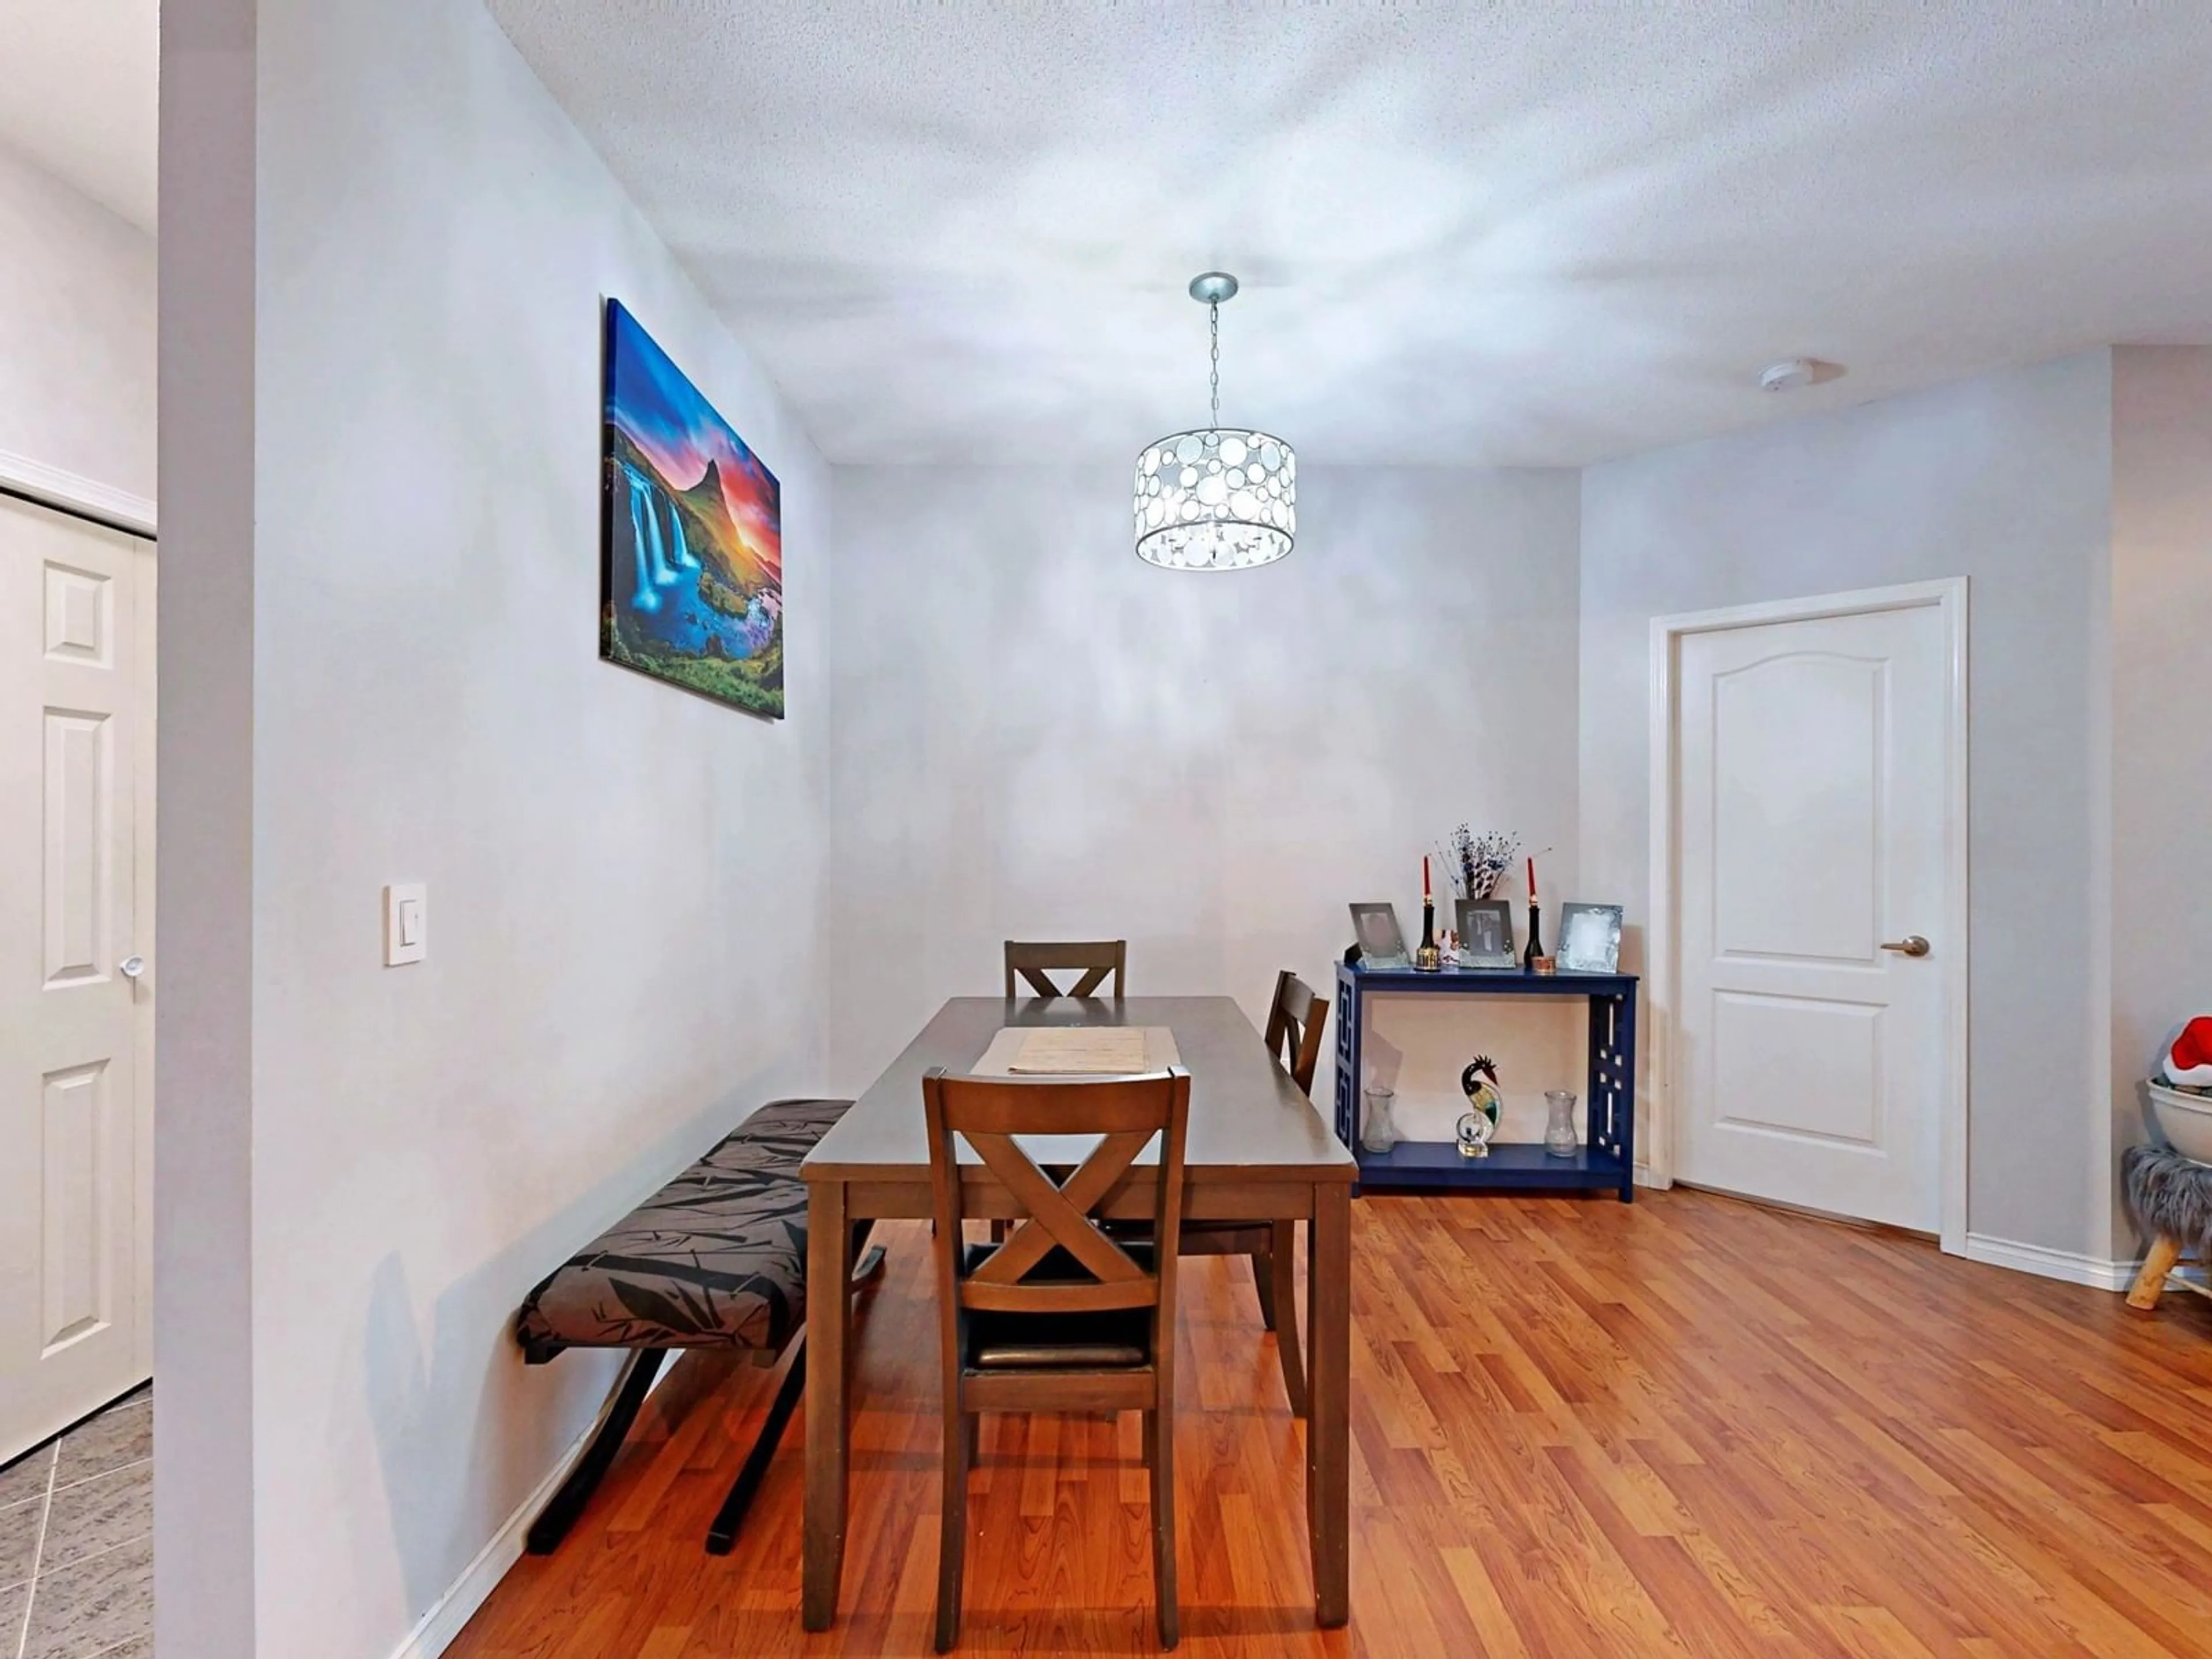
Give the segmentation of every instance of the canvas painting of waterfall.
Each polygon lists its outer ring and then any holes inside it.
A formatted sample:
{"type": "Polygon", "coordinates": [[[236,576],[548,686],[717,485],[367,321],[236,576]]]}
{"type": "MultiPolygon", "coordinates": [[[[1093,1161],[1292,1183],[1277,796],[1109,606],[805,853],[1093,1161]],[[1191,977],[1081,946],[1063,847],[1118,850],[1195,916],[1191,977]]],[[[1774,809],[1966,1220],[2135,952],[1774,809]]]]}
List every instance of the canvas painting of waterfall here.
{"type": "Polygon", "coordinates": [[[785,713],[780,486],[772,474],[620,302],[609,299],[605,308],[601,632],[601,657],[756,714],[779,720],[785,713]]]}

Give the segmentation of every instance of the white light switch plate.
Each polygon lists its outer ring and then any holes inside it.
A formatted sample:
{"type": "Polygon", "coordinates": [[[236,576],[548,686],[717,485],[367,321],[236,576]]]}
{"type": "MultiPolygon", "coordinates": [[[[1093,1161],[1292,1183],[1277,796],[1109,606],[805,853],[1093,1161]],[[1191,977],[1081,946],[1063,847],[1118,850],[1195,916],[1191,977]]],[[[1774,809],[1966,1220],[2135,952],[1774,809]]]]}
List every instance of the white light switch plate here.
{"type": "Polygon", "coordinates": [[[384,889],[384,939],[386,966],[396,966],[423,960],[427,953],[427,887],[420,884],[392,884],[384,889]]]}

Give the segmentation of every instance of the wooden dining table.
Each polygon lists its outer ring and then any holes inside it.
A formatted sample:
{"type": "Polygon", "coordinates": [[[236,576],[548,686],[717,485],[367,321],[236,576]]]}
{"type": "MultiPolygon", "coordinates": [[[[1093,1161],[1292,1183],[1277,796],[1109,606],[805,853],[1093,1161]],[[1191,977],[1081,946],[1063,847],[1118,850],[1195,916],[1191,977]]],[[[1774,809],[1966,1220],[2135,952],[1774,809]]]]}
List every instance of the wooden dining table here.
{"type": "MultiPolygon", "coordinates": [[[[1192,1081],[1185,1152],[1186,1219],[1308,1222],[1306,1503],[1318,1625],[1340,1627],[1348,1621],[1350,1274],[1349,1206],[1356,1163],[1308,1098],[1267,1052],[1257,1030],[1231,997],[957,999],[950,1000],[803,1161],[809,1200],[803,1624],[810,1632],[830,1629],[836,1617],[848,1524],[852,1303],[848,1290],[857,1223],[878,1218],[926,1218],[933,1210],[921,1079],[933,1066],[967,1074],[1006,1026],[1116,1025],[1167,1028],[1192,1081]]],[[[1016,1204],[980,1162],[963,1167],[964,1213],[977,1218],[1012,1218],[1016,1204]]],[[[1129,1177],[1098,1206],[1101,1213],[1149,1214],[1150,1198],[1129,1177]]]]}

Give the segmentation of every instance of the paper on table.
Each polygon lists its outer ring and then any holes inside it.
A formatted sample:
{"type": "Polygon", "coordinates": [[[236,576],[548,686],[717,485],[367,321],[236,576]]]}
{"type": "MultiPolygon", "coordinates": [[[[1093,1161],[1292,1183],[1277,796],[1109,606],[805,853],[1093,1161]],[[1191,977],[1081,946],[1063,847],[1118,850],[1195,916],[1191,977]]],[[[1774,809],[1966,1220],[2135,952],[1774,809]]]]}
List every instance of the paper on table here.
{"type": "Polygon", "coordinates": [[[1180,1054],[1170,1030],[1165,1027],[1009,1027],[1000,1030],[971,1069],[974,1076],[1048,1076],[1062,1079],[1134,1074],[1158,1071],[1180,1063],[1180,1054]],[[1042,1071],[1038,1068],[1038,1056],[1029,1050],[1030,1039],[1042,1036],[1067,1037],[1104,1036],[1141,1040],[1141,1048],[1108,1054],[1094,1052],[1079,1060],[1081,1069],[1042,1071]]]}
{"type": "Polygon", "coordinates": [[[1136,1074],[1146,1069],[1147,1048],[1144,1029],[1124,1027],[1055,1027],[1027,1030],[1009,1069],[1017,1074],[1093,1075],[1136,1074]]]}

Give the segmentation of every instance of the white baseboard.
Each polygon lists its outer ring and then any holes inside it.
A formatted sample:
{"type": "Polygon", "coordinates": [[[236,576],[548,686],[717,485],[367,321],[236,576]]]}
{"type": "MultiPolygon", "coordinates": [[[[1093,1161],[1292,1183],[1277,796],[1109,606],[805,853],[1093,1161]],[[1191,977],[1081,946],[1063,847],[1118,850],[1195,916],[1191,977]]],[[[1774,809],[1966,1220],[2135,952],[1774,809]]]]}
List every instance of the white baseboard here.
{"type": "Polygon", "coordinates": [[[0,487],[126,531],[150,537],[155,534],[155,503],[149,499],[10,452],[0,451],[0,487]]]}
{"type": "Polygon", "coordinates": [[[1968,1260],[2068,1283],[2113,1291],[2129,1289],[2141,1267],[2141,1260],[2113,1261],[1969,1232],[1965,1254],[1968,1260]]]}
{"type": "MultiPolygon", "coordinates": [[[[570,1472],[611,1412],[623,1373],[618,1373],[594,1419],[556,1461],[554,1466],[396,1649],[392,1659],[438,1659],[524,1553],[528,1526],[570,1472]]],[[[677,1370],[675,1364],[662,1365],[645,1395],[648,1401],[677,1370]]]]}
{"type": "Polygon", "coordinates": [[[438,1659],[524,1553],[527,1527],[572,1468],[599,1426],[596,1419],[565,1451],[551,1470],[465,1569],[457,1581],[436,1601],[393,1653],[393,1659],[438,1659]]]}

